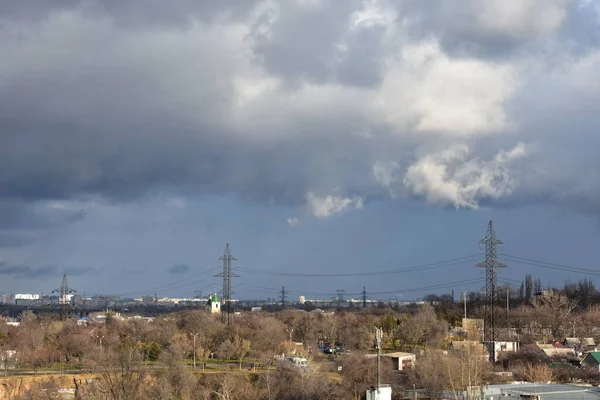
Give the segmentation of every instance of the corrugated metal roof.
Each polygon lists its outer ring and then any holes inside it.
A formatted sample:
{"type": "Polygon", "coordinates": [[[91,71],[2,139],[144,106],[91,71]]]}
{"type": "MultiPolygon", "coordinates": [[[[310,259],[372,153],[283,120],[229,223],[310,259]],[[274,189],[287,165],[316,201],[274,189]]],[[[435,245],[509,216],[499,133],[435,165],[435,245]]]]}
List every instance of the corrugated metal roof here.
{"type": "Polygon", "coordinates": [[[490,385],[484,389],[484,395],[486,399],[491,397],[498,398],[506,396],[515,398],[521,394],[526,395],[537,395],[542,400],[596,400],[600,399],[600,388],[590,386],[586,386],[562,384],[541,384],[526,383],[522,384],[490,385]]]}

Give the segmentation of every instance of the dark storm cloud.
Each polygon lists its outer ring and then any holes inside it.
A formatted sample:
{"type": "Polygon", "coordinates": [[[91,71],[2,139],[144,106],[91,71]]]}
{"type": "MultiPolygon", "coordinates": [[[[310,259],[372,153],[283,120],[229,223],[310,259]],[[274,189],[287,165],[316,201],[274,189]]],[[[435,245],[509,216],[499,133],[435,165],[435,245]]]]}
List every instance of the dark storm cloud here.
{"type": "Polygon", "coordinates": [[[55,277],[58,281],[58,277],[62,274],[67,274],[67,276],[77,276],[94,275],[98,273],[97,269],[86,267],[72,267],[64,269],[61,269],[54,265],[37,267],[23,264],[12,264],[5,262],[0,262],[0,275],[4,275],[9,276],[15,279],[45,279],[55,277]]]}
{"type": "Polygon", "coordinates": [[[16,279],[38,279],[47,278],[57,274],[57,269],[55,266],[33,267],[26,265],[15,265],[4,262],[0,262],[0,275],[6,275],[16,279]]]}
{"type": "MultiPolygon", "coordinates": [[[[372,165],[381,160],[398,162],[404,170],[417,158],[415,149],[438,138],[409,128],[422,115],[409,112],[455,89],[442,69],[460,70],[486,58],[475,66],[486,73],[499,67],[493,62],[510,62],[522,46],[533,46],[540,41],[572,34],[576,41],[585,36],[575,23],[587,13],[571,7],[562,19],[560,0],[529,0],[549,17],[529,21],[529,8],[491,28],[481,17],[481,7],[504,3],[480,1],[384,2],[397,8],[396,33],[389,48],[381,44],[389,26],[383,23],[352,27],[352,16],[368,2],[330,0],[265,3],[245,1],[237,3],[155,0],[143,3],[110,1],[64,2],[3,2],[0,11],[5,23],[0,38],[0,198],[37,203],[53,199],[73,199],[82,196],[99,196],[116,201],[135,200],[155,190],[221,195],[230,192],[248,200],[301,206],[308,191],[326,193],[339,188],[339,194],[379,198],[388,192],[374,180],[372,165]],[[403,69],[408,61],[397,57],[403,50],[402,44],[417,44],[438,37],[444,54],[432,56],[440,77],[407,73],[396,90],[399,98],[413,81],[425,86],[388,110],[393,115],[408,112],[405,125],[393,126],[374,107],[382,102],[378,95],[388,67],[403,69]],[[467,65],[452,65],[454,54],[476,58],[467,65]],[[418,95],[439,85],[443,90],[418,95]],[[367,131],[375,133],[367,138],[356,136],[367,131]],[[403,35],[407,23],[409,36],[403,35]]],[[[81,221],[88,214],[78,209],[44,211],[10,203],[7,210],[0,207],[0,227],[47,227],[59,220],[66,224],[81,221]]],[[[473,119],[486,121],[521,96],[533,96],[517,108],[524,115],[553,95],[536,98],[534,93],[505,94],[503,86],[487,111],[473,119]]],[[[518,140],[539,139],[535,123],[530,130],[500,137],[493,150],[512,148],[518,140]]],[[[548,192],[555,183],[531,169],[519,172],[548,192]]],[[[470,141],[457,128],[447,143],[470,141]]],[[[581,171],[564,165],[566,181],[581,171]]],[[[459,95],[448,102],[465,98],[477,108],[479,98],[459,95]]],[[[551,166],[550,160],[541,156],[536,166],[551,166]]],[[[485,147],[487,131],[477,140],[485,147]]],[[[599,191],[595,182],[587,197],[599,191]]],[[[577,159],[577,149],[564,159],[577,159]]],[[[492,83],[481,77],[480,88],[492,83]]],[[[511,197],[524,195],[520,188],[511,197]]],[[[402,170],[397,179],[402,187],[402,170]]]]}
{"type": "Polygon", "coordinates": [[[337,75],[341,83],[352,85],[369,86],[374,86],[380,83],[382,77],[385,52],[381,45],[382,38],[386,28],[380,25],[377,25],[361,29],[354,33],[349,41],[348,49],[342,54],[342,61],[338,67],[337,75]]]}
{"type": "Polygon", "coordinates": [[[230,3],[209,1],[179,0],[167,2],[159,0],[148,0],[141,3],[134,1],[95,0],[42,0],[33,2],[13,1],[0,2],[0,20],[15,21],[23,23],[36,22],[47,18],[53,14],[68,11],[76,10],[89,17],[107,16],[114,20],[118,26],[126,28],[142,28],[147,29],[172,26],[179,27],[184,27],[197,20],[204,22],[210,22],[217,18],[225,20],[237,20],[245,17],[258,1],[250,0],[230,3]]]}
{"type": "Polygon", "coordinates": [[[600,48],[600,12],[598,8],[598,3],[594,1],[583,3],[571,1],[567,3],[569,12],[566,20],[561,29],[560,34],[565,38],[567,38],[569,46],[572,51],[581,55],[600,48]]]}
{"type": "Polygon", "coordinates": [[[178,264],[171,266],[168,271],[171,274],[178,275],[187,273],[190,269],[191,268],[187,265],[181,264],[178,264]]]}
{"type": "Polygon", "coordinates": [[[325,0],[308,5],[298,2],[290,2],[275,11],[268,8],[253,27],[254,47],[255,54],[269,72],[282,76],[293,81],[299,80],[319,82],[340,81],[348,85],[373,85],[379,81],[381,68],[378,62],[381,55],[380,42],[383,28],[373,27],[357,33],[349,33],[351,14],[361,8],[361,1],[355,0],[340,2],[333,0],[325,0]],[[347,40],[349,44],[346,50],[340,50],[339,46],[346,45],[347,40]]]}
{"type": "Polygon", "coordinates": [[[512,3],[493,0],[434,0],[430,1],[408,0],[398,5],[402,16],[407,18],[408,33],[414,39],[421,39],[433,36],[439,38],[441,45],[447,53],[457,57],[472,56],[500,60],[514,56],[520,52],[538,52],[544,45],[543,41],[559,32],[569,19],[574,24],[580,23],[580,18],[585,21],[591,21],[590,13],[568,12],[569,3],[572,11],[579,11],[578,2],[569,2],[562,0],[527,0],[512,3]]]}
{"type": "Polygon", "coordinates": [[[96,275],[100,273],[97,269],[88,267],[71,267],[64,269],[60,272],[67,275],[68,276],[77,276],[96,275]]]}
{"type": "Polygon", "coordinates": [[[20,234],[19,233],[3,232],[0,231],[0,248],[16,248],[25,246],[28,244],[32,243],[34,239],[28,235],[20,234]]]}

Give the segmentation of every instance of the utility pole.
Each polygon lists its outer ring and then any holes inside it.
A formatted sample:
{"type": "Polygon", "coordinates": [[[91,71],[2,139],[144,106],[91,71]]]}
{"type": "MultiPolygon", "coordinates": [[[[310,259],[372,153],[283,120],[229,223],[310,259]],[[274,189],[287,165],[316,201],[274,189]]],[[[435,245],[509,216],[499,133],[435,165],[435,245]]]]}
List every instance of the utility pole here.
{"type": "Polygon", "coordinates": [[[77,292],[75,289],[69,288],[66,274],[63,274],[62,282],[60,288],[52,290],[52,293],[59,292],[59,300],[58,300],[60,307],[60,319],[64,321],[68,317],[70,300],[69,302],[69,295],[72,293],[77,292]]]}
{"type": "Polygon", "coordinates": [[[496,304],[497,269],[508,267],[497,260],[498,247],[504,243],[496,237],[492,221],[490,219],[486,235],[479,243],[484,248],[485,256],[485,261],[477,264],[476,267],[485,268],[486,274],[486,297],[484,327],[484,341],[491,342],[490,359],[491,363],[495,363],[495,321],[494,308],[496,304]]]}
{"type": "Polygon", "coordinates": [[[222,300],[225,307],[225,314],[223,314],[223,319],[227,318],[226,319],[228,326],[230,322],[231,306],[231,297],[232,293],[231,286],[231,278],[240,276],[232,272],[232,261],[236,261],[237,259],[231,255],[229,243],[227,243],[224,253],[218,260],[223,261],[223,272],[219,274],[215,275],[215,277],[223,277],[223,283],[222,300]]]}
{"type": "Polygon", "coordinates": [[[463,297],[464,305],[464,318],[467,319],[467,292],[465,289],[463,297]]]}
{"type": "Polygon", "coordinates": [[[199,333],[194,333],[192,334],[193,338],[193,367],[195,370],[196,366],[196,338],[198,334],[199,333]]]}
{"type": "Polygon", "coordinates": [[[366,287],[363,287],[362,296],[362,304],[363,308],[366,308],[367,304],[367,296],[366,287]]]}
{"type": "Polygon", "coordinates": [[[285,308],[285,302],[287,298],[287,297],[284,285],[283,287],[282,285],[282,289],[280,292],[281,297],[280,297],[282,309],[283,311],[285,308]]]}
{"type": "Polygon", "coordinates": [[[382,329],[380,328],[376,328],[376,338],[377,360],[377,392],[379,395],[380,389],[380,365],[381,347],[382,333],[382,329]]]}
{"type": "Polygon", "coordinates": [[[509,304],[510,294],[509,289],[507,286],[506,293],[506,323],[507,335],[506,333],[507,340],[509,340],[508,338],[510,333],[509,314],[509,304]]]}

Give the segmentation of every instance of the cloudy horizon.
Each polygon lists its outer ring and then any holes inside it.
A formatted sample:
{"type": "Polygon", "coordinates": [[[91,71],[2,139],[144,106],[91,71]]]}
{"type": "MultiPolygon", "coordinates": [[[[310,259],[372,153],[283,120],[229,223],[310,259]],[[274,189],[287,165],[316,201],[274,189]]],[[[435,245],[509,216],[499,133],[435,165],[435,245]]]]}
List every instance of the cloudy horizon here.
{"type": "MultiPolygon", "coordinates": [[[[73,0],[65,2],[5,2],[0,5],[0,214],[0,292],[50,292],[66,272],[73,287],[84,293],[149,293],[155,289],[166,295],[191,296],[196,289],[219,290],[218,257],[230,242],[242,277],[233,282],[239,298],[272,297],[284,285],[295,293],[357,293],[366,285],[371,292],[394,292],[406,298],[428,294],[403,290],[481,278],[473,260],[445,268],[384,275],[325,278],[292,276],[284,273],[359,273],[412,267],[476,254],[491,218],[507,254],[580,268],[597,269],[600,204],[600,135],[600,6],[593,1],[541,0],[430,0],[318,0],[221,2],[73,0]],[[268,276],[255,271],[279,271],[268,276]]],[[[503,275],[515,281],[530,273],[547,285],[582,279],[586,274],[513,263],[503,275]]],[[[438,288],[430,291],[478,290],[477,282],[438,288]]]]}

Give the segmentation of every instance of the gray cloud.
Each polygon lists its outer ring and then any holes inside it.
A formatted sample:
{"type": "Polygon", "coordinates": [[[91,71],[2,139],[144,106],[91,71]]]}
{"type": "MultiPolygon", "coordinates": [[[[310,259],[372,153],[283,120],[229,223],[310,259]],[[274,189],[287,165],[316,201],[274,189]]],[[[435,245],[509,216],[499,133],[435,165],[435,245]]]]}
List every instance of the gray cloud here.
{"type": "Polygon", "coordinates": [[[26,265],[14,265],[3,262],[0,262],[0,275],[5,275],[10,276],[16,279],[43,279],[52,276],[56,275],[57,270],[55,266],[33,267],[26,265]]]}
{"type": "MultiPolygon", "coordinates": [[[[218,2],[131,3],[115,2],[43,2],[34,7],[22,2],[1,4],[5,24],[0,32],[0,87],[0,199],[12,209],[0,209],[0,227],[43,228],[80,221],[88,215],[84,209],[44,210],[31,206],[53,200],[102,197],[114,201],[129,201],[155,192],[172,191],[193,195],[233,193],[247,200],[297,206],[305,204],[307,192],[321,199],[386,198],[393,182],[395,196],[430,197],[436,181],[415,191],[415,186],[403,183],[407,172],[444,148],[463,145],[471,149],[467,158],[453,160],[454,182],[462,182],[473,198],[465,204],[490,201],[579,203],[593,209],[600,190],[596,176],[584,176],[594,164],[595,156],[583,139],[595,137],[597,114],[580,115],[554,100],[566,95],[570,103],[598,104],[600,95],[581,82],[593,82],[599,57],[594,58],[595,31],[589,12],[560,0],[528,0],[523,8],[507,9],[502,1],[434,2],[370,2],[325,0],[273,3],[250,1],[231,6],[218,2]],[[515,181],[514,190],[499,191],[473,189],[469,166],[483,165],[501,151],[513,149],[520,141],[538,150],[529,154],[506,178],[515,181]],[[394,165],[393,181],[383,185],[374,175],[374,165],[394,165]],[[579,46],[587,49],[579,60],[568,56],[579,46]],[[500,14],[494,24],[487,23],[492,11],[500,14]],[[558,126],[547,123],[549,119],[563,121],[558,126]],[[488,194],[502,193],[496,200],[488,194]],[[534,10],[540,18],[529,18],[534,10]]],[[[441,200],[452,204],[452,195],[441,200]]]]}
{"type": "Polygon", "coordinates": [[[515,3],[492,0],[437,0],[425,2],[414,0],[409,0],[401,3],[402,15],[409,17],[407,21],[408,32],[413,38],[438,37],[444,49],[454,55],[472,55],[490,58],[502,58],[514,55],[526,47],[528,52],[536,51],[535,46],[543,46],[544,41],[558,33],[567,22],[570,14],[569,3],[565,0],[526,0],[515,3]]]}
{"type": "Polygon", "coordinates": [[[100,273],[97,269],[89,267],[68,267],[70,268],[66,268],[61,271],[63,274],[67,274],[69,276],[77,276],[96,275],[100,273]]]}
{"type": "Polygon", "coordinates": [[[22,247],[32,242],[33,242],[33,238],[26,234],[18,233],[0,232],[0,248],[15,248],[22,247]]]}
{"type": "Polygon", "coordinates": [[[168,271],[171,274],[175,274],[175,275],[188,273],[187,272],[191,269],[190,268],[188,265],[181,264],[178,264],[171,266],[168,271]]]}
{"type": "Polygon", "coordinates": [[[234,21],[245,17],[257,2],[253,0],[229,4],[206,1],[178,0],[168,4],[159,0],[150,0],[145,2],[143,6],[135,3],[119,2],[108,0],[94,0],[90,1],[74,0],[57,1],[51,0],[43,0],[35,3],[21,2],[3,2],[0,6],[0,20],[15,21],[22,23],[39,22],[57,14],[75,10],[90,18],[99,17],[108,17],[114,20],[115,24],[121,28],[153,29],[170,27],[185,28],[197,20],[208,23],[218,19],[222,21],[234,21]]]}
{"type": "Polygon", "coordinates": [[[97,269],[86,267],[71,267],[62,269],[55,265],[43,266],[37,267],[24,264],[13,264],[5,262],[0,262],[0,275],[6,275],[16,279],[44,279],[54,277],[58,280],[62,274],[67,274],[67,276],[77,276],[94,275],[98,273],[97,269]]]}

